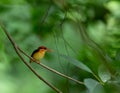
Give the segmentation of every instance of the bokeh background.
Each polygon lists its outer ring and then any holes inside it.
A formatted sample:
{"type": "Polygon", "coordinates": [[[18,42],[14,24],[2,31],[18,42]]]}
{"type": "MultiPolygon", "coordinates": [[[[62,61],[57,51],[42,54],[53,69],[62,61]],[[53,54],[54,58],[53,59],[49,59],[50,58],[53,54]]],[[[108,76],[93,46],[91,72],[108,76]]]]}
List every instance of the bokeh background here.
{"type": "MultiPolygon", "coordinates": [[[[43,77],[58,88],[64,93],[119,93],[120,89],[120,0],[0,0],[0,20],[4,23],[5,27],[10,34],[21,49],[29,55],[39,46],[43,45],[53,50],[53,52],[47,53],[44,59],[41,60],[42,63],[48,66],[85,83],[85,85],[81,85],[57,75],[47,70],[36,64],[32,63],[31,66],[43,77]],[[92,70],[90,73],[88,69],[92,70]]],[[[1,28],[0,29],[0,93],[57,93],[37,78],[22,62],[16,53],[10,42],[1,28]]],[[[24,56],[27,62],[30,62],[28,58],[24,56]]]]}

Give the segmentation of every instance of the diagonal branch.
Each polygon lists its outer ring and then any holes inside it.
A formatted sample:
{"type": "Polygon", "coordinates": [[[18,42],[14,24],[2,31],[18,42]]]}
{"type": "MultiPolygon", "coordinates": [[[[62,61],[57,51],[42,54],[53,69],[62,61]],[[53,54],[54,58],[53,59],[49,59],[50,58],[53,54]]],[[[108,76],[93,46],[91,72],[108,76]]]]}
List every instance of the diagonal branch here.
{"type": "MultiPolygon", "coordinates": [[[[61,76],[65,78],[73,81],[79,84],[85,85],[84,84],[84,83],[75,79],[68,76],[57,71],[39,62],[35,62],[38,64],[44,68],[48,70],[61,76]],[[40,63],[41,64],[39,64],[39,63],[40,63]]],[[[28,56],[24,51],[19,48],[18,48],[23,54],[32,60],[35,61],[32,57],[28,56]]]]}
{"type": "MultiPolygon", "coordinates": [[[[33,58],[28,55],[22,50],[18,47],[20,46],[17,46],[17,45],[13,40],[11,36],[9,35],[4,26],[0,23],[1,26],[3,30],[11,42],[16,52],[21,59],[28,68],[41,80],[53,89],[58,93],[61,93],[61,91],[60,91],[55,87],[51,84],[49,83],[45,80],[38,74],[37,74],[33,68],[26,62],[19,52],[19,51],[32,60],[35,60],[33,58]]],[[[70,77],[55,70],[41,63],[39,65],[48,70],[61,76],[68,79],[73,81],[79,84],[85,85],[84,84],[84,83],[75,79],[70,77]]],[[[37,63],[37,62],[36,61],[36,63],[37,63]]]]}
{"type": "Polygon", "coordinates": [[[5,33],[12,44],[16,52],[24,64],[33,72],[36,76],[50,87],[55,91],[58,93],[63,93],[53,85],[52,84],[48,82],[43,78],[30,66],[24,59],[19,52],[19,49],[17,45],[7,31],[2,23],[0,22],[1,27],[5,33]]]}

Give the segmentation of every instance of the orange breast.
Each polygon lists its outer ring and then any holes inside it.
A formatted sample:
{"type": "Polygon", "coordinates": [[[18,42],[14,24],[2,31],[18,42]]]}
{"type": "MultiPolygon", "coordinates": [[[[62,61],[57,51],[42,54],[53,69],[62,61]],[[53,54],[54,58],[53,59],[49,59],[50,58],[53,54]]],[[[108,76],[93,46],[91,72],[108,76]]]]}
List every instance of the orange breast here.
{"type": "Polygon", "coordinates": [[[40,51],[36,52],[33,56],[34,59],[39,60],[43,58],[45,54],[45,51],[40,51]]]}

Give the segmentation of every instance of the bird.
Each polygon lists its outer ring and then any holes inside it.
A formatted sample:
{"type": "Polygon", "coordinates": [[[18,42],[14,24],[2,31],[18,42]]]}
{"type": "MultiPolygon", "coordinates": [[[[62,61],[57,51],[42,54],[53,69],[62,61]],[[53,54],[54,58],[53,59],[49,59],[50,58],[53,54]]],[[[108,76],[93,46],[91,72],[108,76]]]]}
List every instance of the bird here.
{"type": "Polygon", "coordinates": [[[51,52],[51,50],[44,46],[41,46],[39,47],[35,50],[32,52],[31,57],[35,60],[30,59],[30,63],[34,62],[33,61],[39,64],[40,64],[40,59],[44,58],[45,54],[47,51],[50,52],[51,52]]]}

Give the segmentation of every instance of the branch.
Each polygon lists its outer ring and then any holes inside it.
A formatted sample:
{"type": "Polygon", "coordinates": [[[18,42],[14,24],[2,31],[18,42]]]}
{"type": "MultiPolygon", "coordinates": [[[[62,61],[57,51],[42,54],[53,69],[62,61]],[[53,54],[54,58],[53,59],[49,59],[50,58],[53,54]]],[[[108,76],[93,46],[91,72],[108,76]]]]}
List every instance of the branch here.
{"type": "MultiPolygon", "coordinates": [[[[19,46],[16,45],[16,44],[6,30],[5,27],[1,24],[1,27],[2,27],[3,31],[6,33],[7,36],[11,42],[15,50],[18,55],[22,60],[26,66],[27,65],[28,68],[40,79],[40,77],[39,74],[38,74],[34,71],[34,69],[26,62],[23,57],[20,55],[19,51],[25,55],[26,56],[30,59],[32,60],[35,61],[33,58],[28,55],[25,52],[19,48],[19,46]],[[18,50],[20,50],[18,51],[18,50]]],[[[44,68],[63,77],[73,81],[79,84],[81,84],[84,85],[84,83],[59,72],[41,63],[39,65],[42,66],[44,68]]],[[[42,78],[41,80],[46,83],[45,80],[42,78]]],[[[46,84],[48,85],[51,86],[50,84],[46,84]]],[[[60,93],[59,91],[58,93],[60,93]]],[[[38,62],[35,62],[38,63],[38,62]]],[[[52,86],[53,87],[53,86],[52,86]]],[[[55,89],[55,88],[54,89],[55,89]]]]}
{"type": "Polygon", "coordinates": [[[48,15],[52,5],[51,4],[50,2],[50,6],[49,4],[48,8],[42,18],[40,22],[40,25],[42,25],[45,21],[48,15]]]}
{"type": "MultiPolygon", "coordinates": [[[[68,76],[57,71],[41,63],[36,61],[35,63],[39,64],[39,65],[48,70],[61,76],[65,78],[73,81],[79,84],[85,85],[84,84],[84,83],[75,79],[68,76]]],[[[18,48],[22,53],[30,59],[34,61],[35,61],[32,57],[28,56],[24,51],[19,48],[18,48]]]]}
{"type": "Polygon", "coordinates": [[[43,78],[30,66],[24,59],[19,52],[20,47],[19,49],[17,45],[9,34],[2,23],[0,22],[1,27],[6,35],[7,35],[8,38],[12,44],[16,52],[22,61],[34,74],[41,80],[55,91],[58,93],[63,93],[53,85],[52,84],[48,82],[43,78]]]}

